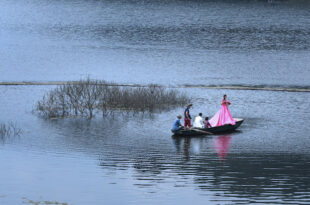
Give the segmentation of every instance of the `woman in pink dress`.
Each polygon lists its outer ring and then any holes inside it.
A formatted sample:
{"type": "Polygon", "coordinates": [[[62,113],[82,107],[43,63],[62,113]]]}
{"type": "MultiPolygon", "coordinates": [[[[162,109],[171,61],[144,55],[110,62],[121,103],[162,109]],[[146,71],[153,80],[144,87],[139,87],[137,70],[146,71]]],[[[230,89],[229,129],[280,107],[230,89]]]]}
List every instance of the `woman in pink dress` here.
{"type": "Polygon", "coordinates": [[[222,103],[221,104],[221,108],[209,121],[212,126],[213,127],[217,126],[221,126],[227,124],[235,125],[235,122],[237,122],[233,119],[231,114],[228,108],[228,105],[232,104],[225,98],[227,98],[226,93],[223,97],[222,103]]]}

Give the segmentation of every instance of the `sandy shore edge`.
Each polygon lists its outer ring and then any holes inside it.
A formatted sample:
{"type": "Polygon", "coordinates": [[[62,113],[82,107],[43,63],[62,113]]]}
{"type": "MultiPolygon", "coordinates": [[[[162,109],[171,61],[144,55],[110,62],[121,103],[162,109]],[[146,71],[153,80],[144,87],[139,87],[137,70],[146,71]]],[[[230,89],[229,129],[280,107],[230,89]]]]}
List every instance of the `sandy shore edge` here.
{"type": "MultiPolygon", "coordinates": [[[[310,89],[306,88],[296,88],[270,87],[248,86],[229,85],[227,86],[223,85],[219,86],[213,85],[182,85],[176,86],[178,85],[174,86],[163,86],[161,87],[174,88],[198,88],[213,89],[244,90],[252,90],[273,91],[294,92],[310,92],[310,89]]],[[[54,85],[59,85],[68,84],[66,83],[75,84],[80,82],[78,81],[50,81],[44,82],[26,81],[23,81],[19,82],[0,82],[0,86],[28,86],[26,85],[32,86],[36,85],[38,86],[43,85],[41,86],[54,85]]],[[[112,86],[116,86],[137,87],[146,87],[149,85],[135,84],[124,84],[110,83],[106,83],[106,85],[112,86]]],[[[160,86],[162,85],[157,85],[160,86]]]]}

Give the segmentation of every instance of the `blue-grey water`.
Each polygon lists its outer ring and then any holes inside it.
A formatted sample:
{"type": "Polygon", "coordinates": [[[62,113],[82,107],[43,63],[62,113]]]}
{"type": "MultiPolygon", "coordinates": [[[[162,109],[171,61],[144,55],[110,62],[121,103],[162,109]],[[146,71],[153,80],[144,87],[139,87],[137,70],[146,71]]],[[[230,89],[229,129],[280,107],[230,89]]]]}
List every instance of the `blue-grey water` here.
{"type": "Polygon", "coordinates": [[[309,86],[310,76],[309,61],[310,37],[310,4],[305,1],[275,1],[271,4],[264,1],[232,1],[174,0],[170,1],[152,0],[141,1],[137,0],[88,0],[29,0],[25,1],[4,0],[0,1],[0,66],[1,72],[0,81],[45,81],[74,80],[89,76],[93,78],[100,78],[121,83],[128,83],[191,84],[222,84],[300,86],[309,86]]]}
{"type": "Polygon", "coordinates": [[[306,1],[224,1],[174,0],[170,1],[150,0],[143,1],[135,0],[28,0],[22,1],[0,0],[0,82],[34,81],[39,82],[76,80],[88,77],[129,84],[141,84],[155,83],[166,86],[173,86],[190,96],[193,104],[192,115],[196,115],[200,112],[211,117],[219,108],[222,95],[226,93],[232,104],[230,108],[233,116],[246,119],[237,133],[194,138],[176,138],[171,136],[170,129],[176,115],[182,113],[183,107],[151,115],[117,115],[105,118],[98,114],[91,120],[77,118],[72,119],[43,120],[32,112],[36,102],[47,92],[56,86],[0,86],[0,123],[14,122],[23,132],[21,136],[0,138],[0,204],[8,205],[29,204],[52,204],[63,203],[78,205],[121,204],[310,204],[310,198],[310,92],[294,92],[251,90],[207,89],[198,86],[209,85],[264,86],[281,88],[302,87],[309,91],[310,83],[310,4],[306,1]]]}

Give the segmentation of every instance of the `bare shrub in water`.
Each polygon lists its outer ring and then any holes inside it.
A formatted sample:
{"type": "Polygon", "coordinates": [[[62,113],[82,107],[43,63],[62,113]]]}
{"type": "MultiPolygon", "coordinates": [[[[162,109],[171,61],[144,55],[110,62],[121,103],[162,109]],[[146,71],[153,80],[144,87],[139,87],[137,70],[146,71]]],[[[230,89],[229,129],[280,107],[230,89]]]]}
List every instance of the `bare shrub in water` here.
{"type": "Polygon", "coordinates": [[[140,87],[136,88],[128,87],[114,87],[109,90],[106,94],[102,96],[100,103],[103,109],[118,110],[131,110],[141,112],[147,112],[145,111],[151,112],[155,110],[166,109],[172,107],[183,105],[188,102],[188,98],[184,95],[180,94],[174,90],[168,90],[162,87],[154,85],[150,85],[147,87],[140,87]]]}
{"type": "Polygon", "coordinates": [[[166,89],[157,85],[149,85],[145,87],[139,87],[119,86],[103,81],[86,79],[88,80],[79,80],[78,82],[61,85],[45,94],[41,100],[37,102],[36,110],[43,116],[50,118],[73,116],[85,116],[89,118],[93,118],[94,112],[99,111],[104,115],[105,115],[114,111],[141,112],[152,112],[156,110],[160,110],[183,105],[187,103],[190,100],[185,95],[178,92],[176,90],[166,89]]]}

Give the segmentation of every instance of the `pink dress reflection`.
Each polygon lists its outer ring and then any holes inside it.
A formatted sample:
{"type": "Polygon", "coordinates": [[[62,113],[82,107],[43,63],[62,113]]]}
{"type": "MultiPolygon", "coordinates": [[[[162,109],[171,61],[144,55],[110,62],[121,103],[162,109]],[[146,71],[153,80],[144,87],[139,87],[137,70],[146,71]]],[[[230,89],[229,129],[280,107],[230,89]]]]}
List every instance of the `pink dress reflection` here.
{"type": "Polygon", "coordinates": [[[232,104],[226,100],[226,96],[222,101],[221,107],[219,111],[209,120],[211,121],[209,121],[212,127],[219,126],[221,126],[227,124],[235,125],[235,122],[237,122],[233,119],[231,114],[228,108],[228,105],[232,104]]]}
{"type": "Polygon", "coordinates": [[[219,136],[215,139],[214,143],[214,147],[217,152],[220,159],[223,160],[224,160],[226,155],[229,150],[230,145],[231,135],[221,135],[223,136],[219,136]]]}

